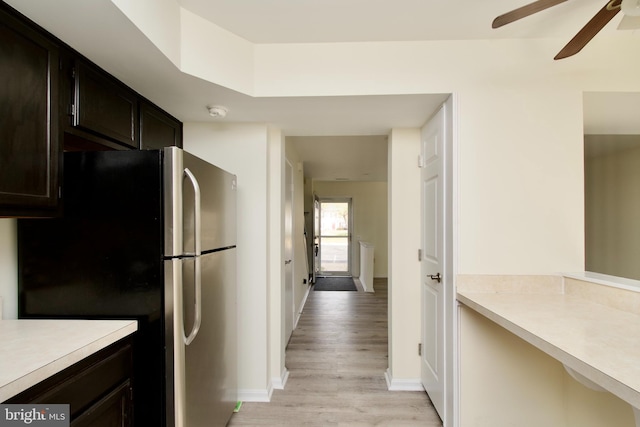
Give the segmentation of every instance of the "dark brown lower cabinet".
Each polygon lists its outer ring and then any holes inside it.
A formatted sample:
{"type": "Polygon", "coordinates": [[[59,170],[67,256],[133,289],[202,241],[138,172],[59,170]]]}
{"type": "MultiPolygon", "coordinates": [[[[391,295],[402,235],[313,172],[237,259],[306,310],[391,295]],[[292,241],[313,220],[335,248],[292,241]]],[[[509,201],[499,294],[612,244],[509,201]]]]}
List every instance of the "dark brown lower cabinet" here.
{"type": "Polygon", "coordinates": [[[28,404],[70,404],[71,427],[117,427],[132,426],[133,414],[132,389],[132,345],[129,338],[118,342],[95,354],[79,362],[10,399],[5,403],[28,404]]]}
{"type": "Polygon", "coordinates": [[[130,381],[126,381],[102,399],[81,414],[70,423],[71,427],[101,427],[130,426],[131,398],[131,386],[130,381]]]}

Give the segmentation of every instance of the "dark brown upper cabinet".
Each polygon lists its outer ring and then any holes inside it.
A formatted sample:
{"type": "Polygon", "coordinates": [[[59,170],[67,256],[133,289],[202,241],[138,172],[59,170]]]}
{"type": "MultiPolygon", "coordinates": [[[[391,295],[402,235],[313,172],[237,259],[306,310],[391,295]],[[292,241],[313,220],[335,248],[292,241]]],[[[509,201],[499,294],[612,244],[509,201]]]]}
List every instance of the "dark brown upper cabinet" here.
{"type": "Polygon", "coordinates": [[[176,146],[182,149],[182,123],[162,110],[145,100],[140,100],[140,149],[156,149],[171,146],[176,146]]]}
{"type": "Polygon", "coordinates": [[[0,216],[47,216],[46,212],[56,206],[58,201],[59,164],[58,104],[58,46],[40,33],[24,23],[13,11],[1,4],[0,13],[0,216]]]}
{"type": "Polygon", "coordinates": [[[138,138],[138,98],[137,94],[106,73],[78,59],[75,64],[74,73],[75,82],[73,103],[72,108],[73,126],[124,145],[130,148],[137,149],[139,145],[138,138]]]}
{"type": "Polygon", "coordinates": [[[61,215],[60,207],[64,192],[60,187],[62,171],[62,151],[75,151],[149,149],[170,146],[182,147],[182,123],[153,104],[79,53],[0,0],[0,217],[47,217],[61,215]]]}

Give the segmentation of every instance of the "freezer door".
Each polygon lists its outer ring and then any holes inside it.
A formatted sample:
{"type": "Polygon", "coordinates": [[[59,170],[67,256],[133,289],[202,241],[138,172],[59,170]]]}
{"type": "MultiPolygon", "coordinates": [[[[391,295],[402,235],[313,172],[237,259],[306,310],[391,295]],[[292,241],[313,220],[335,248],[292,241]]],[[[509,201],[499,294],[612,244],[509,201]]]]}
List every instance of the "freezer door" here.
{"type": "Polygon", "coordinates": [[[176,306],[175,313],[180,313],[176,326],[175,338],[176,380],[176,426],[202,427],[207,426],[225,426],[232,414],[237,401],[237,332],[236,248],[201,255],[202,286],[201,291],[202,317],[199,331],[190,345],[185,345],[184,334],[192,329],[195,317],[194,310],[196,296],[194,286],[195,258],[186,258],[175,261],[182,263],[182,292],[174,293],[176,306]]]}
{"type": "Polygon", "coordinates": [[[196,187],[200,191],[201,251],[206,252],[212,250],[236,245],[236,176],[229,173],[185,151],[175,147],[168,147],[164,149],[165,165],[165,201],[166,235],[165,244],[167,256],[177,256],[185,254],[195,254],[195,225],[196,187]]]}

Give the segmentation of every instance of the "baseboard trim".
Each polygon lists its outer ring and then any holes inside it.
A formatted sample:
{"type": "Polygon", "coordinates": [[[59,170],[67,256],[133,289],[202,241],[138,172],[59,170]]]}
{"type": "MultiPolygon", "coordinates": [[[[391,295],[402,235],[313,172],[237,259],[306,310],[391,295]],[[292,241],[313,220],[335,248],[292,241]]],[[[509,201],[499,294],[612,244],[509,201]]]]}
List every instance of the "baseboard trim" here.
{"type": "Polygon", "coordinates": [[[297,326],[305,305],[307,301],[311,289],[311,285],[310,284],[307,288],[302,300],[300,306],[297,311],[296,316],[294,323],[293,329],[296,330],[297,326]]]}
{"type": "Polygon", "coordinates": [[[242,390],[238,390],[238,400],[246,402],[270,402],[274,389],[284,389],[284,388],[289,377],[289,370],[285,368],[280,377],[273,377],[267,389],[242,390]]]}
{"type": "Polygon", "coordinates": [[[269,389],[238,390],[238,400],[245,402],[270,402],[272,393],[273,393],[273,387],[269,387],[269,389]]]}
{"type": "Polygon", "coordinates": [[[353,277],[354,284],[355,284],[358,291],[359,292],[364,292],[368,291],[364,288],[364,286],[360,280],[359,277],[353,277]]]}
{"type": "Polygon", "coordinates": [[[286,367],[282,373],[281,377],[273,377],[271,381],[273,390],[274,389],[284,389],[289,376],[290,371],[289,372],[287,368],[286,367]]]}
{"type": "Polygon", "coordinates": [[[425,391],[420,379],[393,379],[393,378],[388,368],[385,372],[385,378],[387,385],[388,391],[425,391]]]}

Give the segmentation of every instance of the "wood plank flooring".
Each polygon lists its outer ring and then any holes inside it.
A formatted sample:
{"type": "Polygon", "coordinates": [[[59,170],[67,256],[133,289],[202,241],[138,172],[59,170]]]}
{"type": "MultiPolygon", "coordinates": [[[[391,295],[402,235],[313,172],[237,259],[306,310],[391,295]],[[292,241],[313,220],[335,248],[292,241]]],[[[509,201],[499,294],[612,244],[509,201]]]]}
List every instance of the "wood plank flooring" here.
{"type": "Polygon", "coordinates": [[[375,293],[328,291],[319,292],[311,291],[298,325],[292,336],[286,352],[286,364],[290,374],[284,390],[275,390],[270,403],[245,402],[240,411],[232,416],[229,426],[414,426],[441,427],[441,422],[425,392],[388,392],[384,374],[388,366],[387,304],[387,279],[376,279],[374,284],[375,293]]]}

